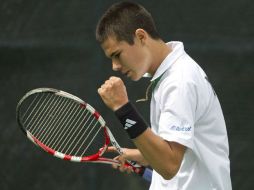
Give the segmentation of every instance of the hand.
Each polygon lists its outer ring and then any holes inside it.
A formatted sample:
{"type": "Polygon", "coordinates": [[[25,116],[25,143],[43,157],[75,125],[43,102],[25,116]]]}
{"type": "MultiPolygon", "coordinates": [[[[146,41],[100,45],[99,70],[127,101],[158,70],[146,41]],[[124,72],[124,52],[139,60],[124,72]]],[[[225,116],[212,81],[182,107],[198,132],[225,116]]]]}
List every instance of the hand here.
{"type": "MultiPolygon", "coordinates": [[[[138,164],[144,166],[148,166],[148,163],[144,158],[138,149],[134,149],[122,148],[123,154],[116,157],[114,159],[120,162],[120,166],[116,164],[112,164],[113,168],[118,169],[122,172],[126,172],[129,173],[133,172],[133,171],[132,167],[126,165],[127,161],[125,160],[129,160],[134,161],[138,164]]],[[[108,146],[107,152],[114,152],[118,153],[115,147],[111,146],[109,148],[108,146]]]]}
{"type": "Polygon", "coordinates": [[[108,81],[107,79],[104,84],[98,89],[98,92],[104,102],[108,107],[114,111],[115,111],[127,103],[128,103],[128,98],[126,88],[123,82],[120,78],[116,77],[110,77],[108,81]]]}

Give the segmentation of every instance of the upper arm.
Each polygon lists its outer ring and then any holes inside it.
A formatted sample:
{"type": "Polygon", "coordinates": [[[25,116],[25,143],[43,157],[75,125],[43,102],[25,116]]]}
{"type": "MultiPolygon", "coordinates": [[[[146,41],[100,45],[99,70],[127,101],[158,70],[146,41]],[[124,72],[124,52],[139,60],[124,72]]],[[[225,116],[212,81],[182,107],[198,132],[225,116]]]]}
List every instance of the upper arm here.
{"type": "MultiPolygon", "coordinates": [[[[160,115],[158,119],[158,135],[162,137],[165,140],[169,142],[175,142],[181,145],[186,147],[193,148],[194,125],[196,116],[197,96],[196,92],[196,88],[194,84],[190,82],[184,82],[180,83],[175,81],[171,83],[167,82],[160,87],[164,87],[162,95],[158,98],[158,102],[160,106],[160,115]]],[[[180,146],[176,146],[176,150],[178,150],[180,146]]]]}

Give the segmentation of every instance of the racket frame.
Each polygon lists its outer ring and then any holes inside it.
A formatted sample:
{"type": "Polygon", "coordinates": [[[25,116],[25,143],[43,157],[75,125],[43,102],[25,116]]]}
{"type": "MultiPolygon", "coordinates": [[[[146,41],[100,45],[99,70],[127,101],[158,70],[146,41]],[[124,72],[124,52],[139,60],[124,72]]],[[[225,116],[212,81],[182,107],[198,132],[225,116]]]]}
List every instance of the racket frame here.
{"type": "MultiPolygon", "coordinates": [[[[78,97],[64,91],[55,89],[53,88],[39,88],[28,91],[22,98],[21,98],[17,105],[16,110],[16,119],[20,127],[20,128],[30,141],[41,148],[48,153],[56,157],[64,160],[68,160],[74,162],[86,162],[97,163],[112,164],[116,164],[120,165],[120,163],[116,160],[110,158],[102,157],[102,156],[106,151],[110,143],[114,146],[119,154],[120,155],[124,154],[123,153],[122,149],[107,126],[105,121],[99,113],[90,105],[78,97]],[[105,141],[104,146],[99,149],[97,153],[89,156],[80,157],[76,156],[67,155],[52,149],[44,144],[30,133],[30,132],[26,130],[21,121],[19,116],[20,108],[23,102],[30,96],[37,93],[46,93],[44,92],[50,93],[70,99],[74,100],[75,101],[90,112],[100,123],[104,133],[105,139],[105,141]]],[[[132,161],[128,161],[127,165],[133,167],[134,171],[137,169],[141,168],[141,166],[132,161]]]]}

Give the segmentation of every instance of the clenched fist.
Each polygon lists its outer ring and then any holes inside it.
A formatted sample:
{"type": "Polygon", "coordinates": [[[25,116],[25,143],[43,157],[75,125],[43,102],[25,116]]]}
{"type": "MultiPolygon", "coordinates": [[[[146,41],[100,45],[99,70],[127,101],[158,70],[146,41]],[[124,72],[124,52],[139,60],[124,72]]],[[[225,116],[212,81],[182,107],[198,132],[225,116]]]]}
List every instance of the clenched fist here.
{"type": "Polygon", "coordinates": [[[98,90],[98,92],[104,102],[111,110],[115,111],[127,103],[129,102],[127,93],[126,88],[123,82],[120,78],[116,77],[112,76],[114,77],[111,77],[107,80],[105,82],[98,90]]]}

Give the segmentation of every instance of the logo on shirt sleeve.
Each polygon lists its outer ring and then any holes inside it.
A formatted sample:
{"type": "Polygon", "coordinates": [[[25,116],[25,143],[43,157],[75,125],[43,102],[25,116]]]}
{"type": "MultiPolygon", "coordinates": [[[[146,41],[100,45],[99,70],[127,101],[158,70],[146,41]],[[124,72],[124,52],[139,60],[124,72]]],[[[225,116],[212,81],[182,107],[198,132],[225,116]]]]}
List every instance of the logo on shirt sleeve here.
{"type": "Polygon", "coordinates": [[[191,128],[191,126],[182,127],[173,125],[169,128],[174,131],[185,132],[191,131],[192,126],[191,128]]]}

